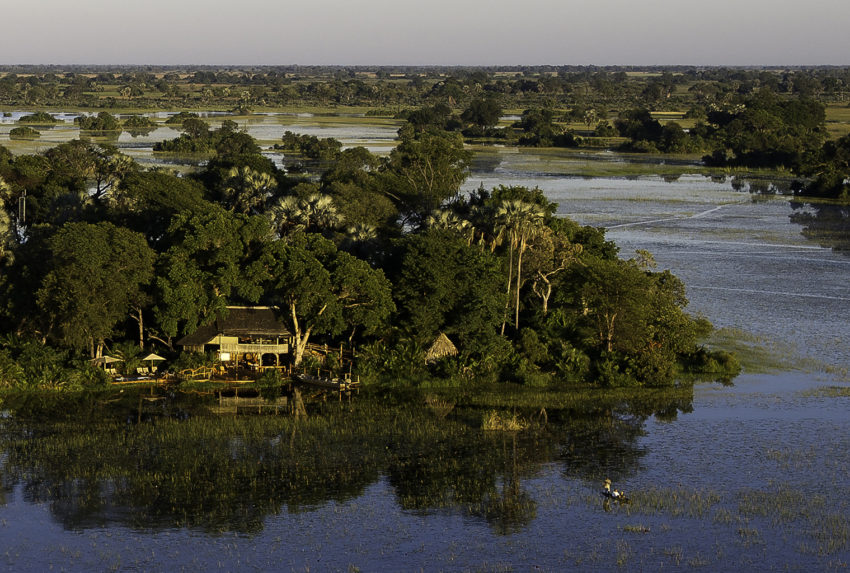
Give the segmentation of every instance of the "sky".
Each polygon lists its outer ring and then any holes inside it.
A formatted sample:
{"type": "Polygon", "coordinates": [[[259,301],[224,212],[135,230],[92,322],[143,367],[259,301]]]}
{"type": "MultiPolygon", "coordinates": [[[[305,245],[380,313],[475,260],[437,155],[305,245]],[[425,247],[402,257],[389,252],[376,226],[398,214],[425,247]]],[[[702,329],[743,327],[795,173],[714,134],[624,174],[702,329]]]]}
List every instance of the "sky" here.
{"type": "Polygon", "coordinates": [[[0,64],[299,65],[461,65],[737,65],[850,65],[850,0],[435,0],[423,1],[401,0],[155,0],[4,0],[0,13],[0,64]]]}

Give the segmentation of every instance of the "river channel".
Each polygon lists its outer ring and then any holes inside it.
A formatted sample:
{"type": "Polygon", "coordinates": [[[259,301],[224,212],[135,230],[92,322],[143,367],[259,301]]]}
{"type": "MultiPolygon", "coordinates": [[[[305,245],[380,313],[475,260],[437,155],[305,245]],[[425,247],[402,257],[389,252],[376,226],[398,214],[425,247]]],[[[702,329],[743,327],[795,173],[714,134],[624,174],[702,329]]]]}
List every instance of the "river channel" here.
{"type": "MultiPolygon", "coordinates": [[[[552,411],[546,431],[494,436],[473,427],[478,411],[460,409],[442,419],[426,411],[372,412],[364,405],[350,405],[343,431],[319,424],[299,429],[281,417],[242,417],[208,423],[199,413],[204,406],[180,396],[133,397],[59,422],[41,422],[36,407],[5,411],[0,419],[0,568],[18,571],[71,570],[446,571],[845,570],[850,562],[850,395],[848,391],[850,258],[839,249],[841,229],[824,212],[777,194],[752,193],[732,180],[698,176],[588,179],[569,175],[559,159],[505,148],[476,163],[465,189],[503,185],[539,186],[559,207],[558,212],[584,224],[604,226],[624,258],[643,248],[686,283],[691,312],[704,315],[721,330],[716,342],[772,359],[741,359],[750,366],[729,386],[697,384],[692,392],[645,404],[607,404],[595,412],[552,411]],[[605,476],[630,495],[631,504],[605,504],[600,493],[605,476]],[[824,240],[811,230],[834,225],[824,240]]],[[[364,133],[352,140],[383,145],[383,137],[364,133]]],[[[344,414],[332,407],[328,419],[344,414]]]]}

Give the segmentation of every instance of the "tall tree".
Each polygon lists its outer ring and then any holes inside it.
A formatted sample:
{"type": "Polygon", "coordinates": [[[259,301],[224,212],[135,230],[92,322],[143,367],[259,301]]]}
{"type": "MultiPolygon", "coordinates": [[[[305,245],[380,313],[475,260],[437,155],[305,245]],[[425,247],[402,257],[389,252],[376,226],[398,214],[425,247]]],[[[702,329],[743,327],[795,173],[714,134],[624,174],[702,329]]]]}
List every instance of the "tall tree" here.
{"type": "Polygon", "coordinates": [[[175,217],[165,242],[171,245],[160,257],[157,265],[155,318],[167,344],[173,336],[195,330],[200,325],[214,319],[233,298],[255,303],[261,295],[258,256],[271,233],[265,218],[236,215],[217,206],[210,206],[206,211],[181,213],[175,217]]]}
{"type": "Polygon", "coordinates": [[[431,212],[436,209],[446,200],[457,195],[467,176],[467,171],[471,161],[471,154],[463,148],[463,137],[459,134],[446,132],[436,128],[429,128],[418,132],[407,123],[400,131],[400,141],[397,147],[391,152],[386,172],[388,193],[400,200],[400,209],[406,218],[415,222],[420,222],[431,212]]]}
{"type": "MultiPolygon", "coordinates": [[[[539,205],[518,200],[510,200],[502,203],[496,213],[496,218],[499,223],[507,232],[509,239],[509,265],[507,291],[510,296],[512,284],[515,284],[515,329],[519,328],[520,295],[523,282],[523,256],[528,247],[530,239],[542,229],[545,213],[539,205]],[[516,255],[516,281],[512,280],[514,261],[514,255],[516,255]]],[[[504,322],[502,329],[504,333],[504,322]]]]}
{"type": "Polygon", "coordinates": [[[394,309],[390,285],[382,271],[373,269],[367,263],[337,249],[333,243],[314,233],[296,232],[285,239],[269,243],[261,259],[266,272],[266,299],[281,309],[295,339],[293,364],[297,366],[301,364],[307,344],[313,334],[336,335],[347,331],[351,341],[357,328],[366,333],[373,333],[385,324],[394,309]]]}
{"type": "Polygon", "coordinates": [[[107,223],[69,223],[62,227],[49,241],[49,250],[52,257],[52,267],[42,280],[41,287],[36,293],[37,302],[47,321],[50,333],[65,345],[88,350],[93,357],[98,356],[105,340],[112,336],[115,326],[127,318],[132,306],[143,297],[144,289],[153,277],[154,252],[147,244],[142,235],[107,223]]]}
{"type": "Polygon", "coordinates": [[[502,275],[498,259],[488,251],[467,244],[466,240],[447,230],[434,229],[420,234],[408,236],[398,241],[396,256],[389,267],[394,286],[394,294],[398,308],[398,324],[411,338],[423,344],[432,342],[439,332],[444,332],[460,346],[463,353],[485,352],[498,336],[498,326],[502,319],[506,297],[500,286],[502,275]]]}

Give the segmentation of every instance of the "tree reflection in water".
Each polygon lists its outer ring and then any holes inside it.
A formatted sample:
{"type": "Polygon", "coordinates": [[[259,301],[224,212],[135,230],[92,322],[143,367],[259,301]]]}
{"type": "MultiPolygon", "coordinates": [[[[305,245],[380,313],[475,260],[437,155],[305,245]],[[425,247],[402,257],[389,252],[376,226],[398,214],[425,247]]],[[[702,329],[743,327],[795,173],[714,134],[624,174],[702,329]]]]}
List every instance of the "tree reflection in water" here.
{"type": "Polygon", "coordinates": [[[507,534],[525,529],[536,517],[537,503],[522,485],[548,464],[560,464],[568,477],[597,481],[602,474],[625,478],[636,471],[645,452],[636,444],[648,415],[675,416],[678,411],[690,412],[692,391],[677,389],[664,398],[657,392],[651,400],[617,402],[589,409],[551,409],[546,423],[522,432],[485,431],[480,428],[481,412],[472,408],[457,408],[443,419],[418,402],[387,406],[374,399],[313,405],[309,420],[297,420],[287,415],[214,416],[203,398],[177,394],[153,397],[125,394],[96,400],[80,398],[79,404],[5,404],[10,415],[0,420],[0,467],[4,492],[21,491],[26,501],[48,504],[55,519],[72,530],[116,524],[144,530],[191,528],[212,532],[258,533],[268,515],[309,511],[330,502],[342,503],[360,497],[369,486],[386,477],[401,508],[414,512],[449,511],[484,520],[496,533],[507,534]]]}
{"type": "Polygon", "coordinates": [[[790,221],[803,227],[802,234],[807,238],[817,242],[820,246],[838,251],[845,255],[850,255],[850,205],[837,203],[815,203],[791,202],[793,212],[789,215],[790,221]]]}

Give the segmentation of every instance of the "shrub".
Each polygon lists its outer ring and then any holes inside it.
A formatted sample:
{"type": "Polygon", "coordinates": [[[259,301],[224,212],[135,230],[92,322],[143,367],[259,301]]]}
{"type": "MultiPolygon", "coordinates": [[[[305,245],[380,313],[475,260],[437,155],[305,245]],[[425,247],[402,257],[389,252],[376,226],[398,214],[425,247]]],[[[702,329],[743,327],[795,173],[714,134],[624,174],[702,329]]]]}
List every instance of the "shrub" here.
{"type": "Polygon", "coordinates": [[[59,121],[50,114],[46,112],[40,111],[32,114],[26,115],[21,117],[18,121],[20,123],[47,124],[51,124],[56,123],[59,121]]]}
{"type": "Polygon", "coordinates": [[[34,139],[40,137],[40,132],[30,127],[23,126],[21,127],[15,127],[10,130],[9,135],[10,139],[34,139]]]}

